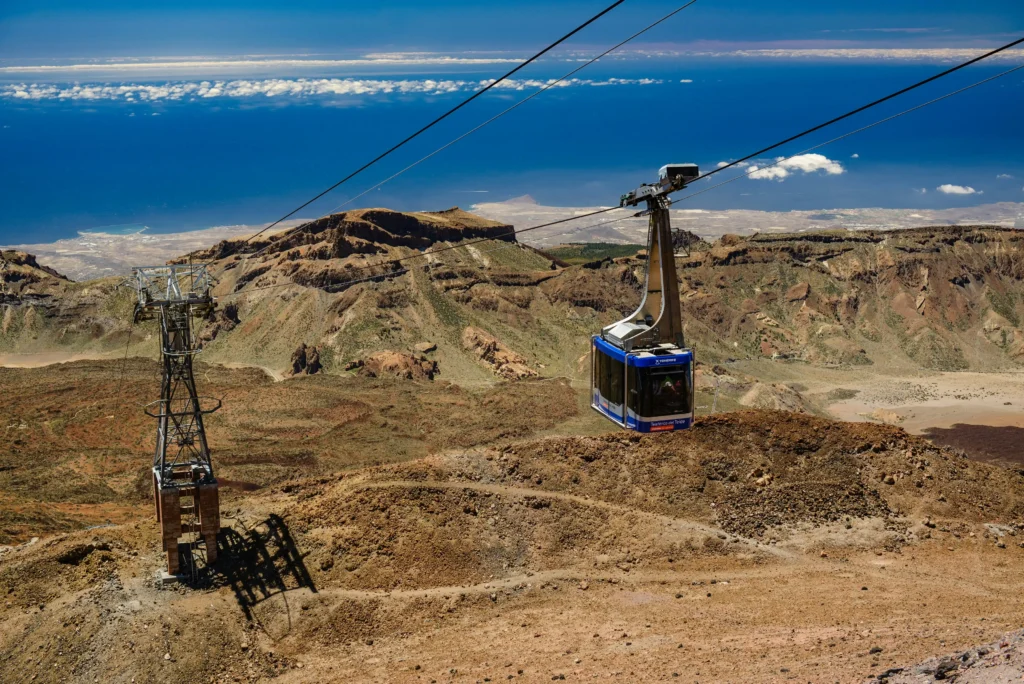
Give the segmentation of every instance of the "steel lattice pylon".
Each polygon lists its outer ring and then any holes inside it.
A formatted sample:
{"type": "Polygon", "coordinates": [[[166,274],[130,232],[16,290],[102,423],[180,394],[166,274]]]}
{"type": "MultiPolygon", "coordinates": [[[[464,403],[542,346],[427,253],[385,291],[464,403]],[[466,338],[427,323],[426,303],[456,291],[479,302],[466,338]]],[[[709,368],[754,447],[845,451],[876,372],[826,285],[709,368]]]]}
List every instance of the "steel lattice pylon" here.
{"type": "Polygon", "coordinates": [[[135,322],[158,319],[161,333],[162,385],[160,399],[146,406],[145,412],[158,420],[157,437],[152,467],[157,520],[161,522],[163,546],[168,557],[168,574],[178,574],[180,567],[178,541],[183,534],[188,535],[192,570],[200,562],[213,563],[217,554],[217,535],[220,529],[218,484],[214,474],[204,427],[203,416],[220,408],[218,399],[211,408],[203,408],[196,387],[193,371],[193,358],[200,350],[194,335],[193,319],[207,317],[216,306],[210,292],[210,281],[205,265],[182,264],[156,267],[133,268],[132,283],[138,297],[134,313],[135,322]]]}

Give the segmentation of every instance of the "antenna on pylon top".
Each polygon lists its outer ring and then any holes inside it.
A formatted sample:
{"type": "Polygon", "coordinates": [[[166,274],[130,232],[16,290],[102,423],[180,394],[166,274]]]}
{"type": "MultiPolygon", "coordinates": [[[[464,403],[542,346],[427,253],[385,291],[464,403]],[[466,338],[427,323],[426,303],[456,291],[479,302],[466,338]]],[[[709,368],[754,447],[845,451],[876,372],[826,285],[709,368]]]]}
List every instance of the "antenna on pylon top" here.
{"type": "Polygon", "coordinates": [[[187,264],[134,268],[130,281],[137,295],[133,321],[159,320],[161,333],[162,388],[161,398],[145,407],[146,414],[157,419],[157,437],[152,466],[156,514],[162,530],[162,545],[167,554],[167,573],[176,576],[180,572],[179,537],[188,535],[189,563],[194,575],[200,563],[209,564],[217,560],[217,536],[220,528],[218,483],[214,475],[204,424],[204,416],[220,408],[220,401],[198,396],[193,371],[193,357],[202,350],[194,333],[193,319],[207,317],[216,307],[210,291],[211,283],[205,264],[187,264]],[[203,408],[201,403],[213,404],[211,408],[203,408]]]}

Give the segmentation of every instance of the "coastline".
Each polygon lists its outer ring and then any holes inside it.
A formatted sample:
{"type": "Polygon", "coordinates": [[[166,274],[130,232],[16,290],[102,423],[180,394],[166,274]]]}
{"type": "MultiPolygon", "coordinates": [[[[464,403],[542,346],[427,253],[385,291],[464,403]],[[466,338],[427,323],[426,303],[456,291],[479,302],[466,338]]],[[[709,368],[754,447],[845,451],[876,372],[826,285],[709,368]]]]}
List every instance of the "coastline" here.
{"type": "MultiPolygon", "coordinates": [[[[159,264],[194,250],[206,249],[223,240],[251,235],[260,230],[262,225],[235,224],[195,230],[165,233],[150,232],[148,228],[132,233],[111,233],[80,231],[76,237],[60,239],[49,243],[6,245],[1,248],[27,252],[36,256],[39,263],[52,268],[76,281],[128,274],[133,266],[159,264]]],[[[303,223],[305,218],[280,223],[273,232],[281,232],[303,223]]]]}

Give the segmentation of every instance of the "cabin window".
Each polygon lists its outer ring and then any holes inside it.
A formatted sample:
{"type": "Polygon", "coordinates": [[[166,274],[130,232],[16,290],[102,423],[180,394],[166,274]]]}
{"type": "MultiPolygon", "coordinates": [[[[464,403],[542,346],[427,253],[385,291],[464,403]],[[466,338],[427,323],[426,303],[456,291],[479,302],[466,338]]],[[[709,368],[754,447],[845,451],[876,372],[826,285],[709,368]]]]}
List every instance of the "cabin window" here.
{"type": "Polygon", "coordinates": [[[604,399],[613,404],[622,405],[624,390],[623,384],[625,368],[624,363],[609,356],[599,350],[595,350],[597,355],[596,374],[596,382],[601,395],[604,399]]]}
{"type": "Polygon", "coordinates": [[[631,396],[631,407],[642,417],[651,418],[692,413],[692,378],[689,363],[676,366],[652,368],[652,367],[634,369],[636,395],[631,396]]]}

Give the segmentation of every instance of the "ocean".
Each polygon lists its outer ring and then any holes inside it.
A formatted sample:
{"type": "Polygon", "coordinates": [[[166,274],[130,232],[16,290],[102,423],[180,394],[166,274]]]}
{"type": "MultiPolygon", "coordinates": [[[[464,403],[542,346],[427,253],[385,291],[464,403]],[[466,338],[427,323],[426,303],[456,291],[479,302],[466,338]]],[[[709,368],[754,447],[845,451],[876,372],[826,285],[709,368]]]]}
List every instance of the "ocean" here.
{"type": "MultiPolygon", "coordinates": [[[[306,70],[301,77],[264,74],[243,79],[211,76],[171,78],[76,75],[75,81],[6,72],[0,78],[0,244],[43,242],[113,225],[166,233],[227,224],[262,224],[277,219],[459,101],[480,81],[504,73],[507,63],[360,72],[361,86],[345,85],[345,69],[306,70]]],[[[620,195],[656,177],[657,168],[668,162],[696,162],[707,171],[948,67],[944,64],[892,61],[669,57],[602,61],[577,75],[586,82],[552,89],[351,205],[429,211],[529,195],[542,204],[572,206],[617,204],[620,195]]],[[[691,208],[773,210],[860,207],[943,208],[1024,199],[1024,70],[815,151],[827,158],[788,168],[785,177],[746,178],[695,197],[691,208]]],[[[523,90],[495,89],[381,163],[298,214],[307,217],[323,214],[532,92],[537,86],[521,83],[523,90]]],[[[1013,61],[972,67],[764,157],[790,154],[1012,67],[1013,61]]],[[[528,68],[521,78],[542,81],[560,75],[577,64],[554,59],[528,68]]],[[[732,168],[714,177],[716,182],[737,174],[732,168]]]]}

